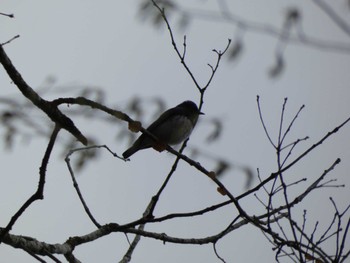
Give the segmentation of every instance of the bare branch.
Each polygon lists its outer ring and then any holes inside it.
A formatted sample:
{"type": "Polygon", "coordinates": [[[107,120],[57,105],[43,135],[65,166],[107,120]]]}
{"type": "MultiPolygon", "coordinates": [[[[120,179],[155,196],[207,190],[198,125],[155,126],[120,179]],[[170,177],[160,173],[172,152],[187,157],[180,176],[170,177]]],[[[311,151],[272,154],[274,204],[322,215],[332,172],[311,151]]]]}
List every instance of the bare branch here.
{"type": "Polygon", "coordinates": [[[53,130],[43,158],[42,161],[41,166],[39,170],[39,178],[38,187],[36,191],[20,208],[12,217],[10,221],[7,225],[4,230],[1,231],[0,236],[0,243],[2,242],[7,233],[11,230],[13,226],[19,218],[30,205],[37,200],[40,200],[44,198],[43,194],[44,190],[45,181],[46,173],[47,168],[51,153],[59,132],[60,131],[60,127],[56,125],[53,130]]]}
{"type": "MultiPolygon", "coordinates": [[[[303,28],[303,24],[299,21],[299,23],[295,23],[296,34],[291,34],[289,30],[286,30],[284,26],[276,26],[268,23],[252,21],[232,12],[229,8],[223,9],[223,6],[227,6],[224,0],[220,0],[219,12],[199,9],[193,9],[177,5],[172,10],[180,13],[184,16],[202,20],[219,22],[225,24],[229,23],[234,25],[242,31],[245,31],[246,33],[263,34],[263,35],[278,39],[287,39],[289,44],[299,45],[321,50],[322,51],[327,51],[338,52],[346,54],[350,54],[350,48],[348,43],[338,42],[332,39],[326,40],[318,38],[304,32],[303,28]]],[[[343,25],[345,33],[348,31],[346,23],[343,25]]],[[[340,21],[341,24],[346,22],[340,21]]],[[[297,19],[301,20],[301,17],[297,19]]],[[[315,2],[319,0],[314,0],[315,2]]],[[[337,20],[336,24],[338,24],[337,20]]]]}
{"type": "Polygon", "coordinates": [[[257,101],[259,116],[264,129],[265,133],[271,144],[275,149],[276,147],[276,146],[272,140],[270,136],[268,130],[267,132],[267,128],[263,119],[263,116],[260,104],[260,96],[257,96],[257,101]]]}
{"type": "Polygon", "coordinates": [[[0,12],[0,15],[6,16],[10,18],[14,18],[14,14],[8,14],[0,12]]]}
{"type": "Polygon", "coordinates": [[[338,15],[336,13],[327,3],[322,0],[313,0],[314,3],[330,17],[341,30],[343,30],[343,32],[350,36],[350,25],[345,22],[347,21],[344,20],[338,15]]]}
{"type": "Polygon", "coordinates": [[[90,211],[90,210],[84,199],[84,198],[79,188],[79,186],[75,178],[74,172],[71,166],[70,161],[70,156],[74,153],[78,151],[84,151],[96,148],[104,148],[108,150],[113,156],[118,158],[122,160],[124,160],[123,158],[118,156],[117,154],[113,152],[105,145],[98,145],[100,146],[94,145],[96,146],[90,146],[71,150],[67,155],[66,154],[65,161],[66,163],[72,179],[74,188],[75,188],[79,198],[88,216],[93,223],[97,228],[100,228],[101,226],[96,220],[90,211]]]}
{"type": "Polygon", "coordinates": [[[3,46],[10,43],[14,40],[20,37],[20,35],[17,35],[13,37],[7,41],[3,43],[0,43],[0,46],[3,46]]]}
{"type": "Polygon", "coordinates": [[[70,119],[60,111],[51,103],[47,101],[42,98],[28,85],[14,66],[1,45],[0,46],[0,62],[3,66],[7,73],[11,79],[26,98],[27,98],[36,106],[46,113],[51,120],[62,128],[65,129],[78,139],[82,143],[85,145],[87,144],[87,140],[84,136],[76,127],[72,120],[70,119]]]}

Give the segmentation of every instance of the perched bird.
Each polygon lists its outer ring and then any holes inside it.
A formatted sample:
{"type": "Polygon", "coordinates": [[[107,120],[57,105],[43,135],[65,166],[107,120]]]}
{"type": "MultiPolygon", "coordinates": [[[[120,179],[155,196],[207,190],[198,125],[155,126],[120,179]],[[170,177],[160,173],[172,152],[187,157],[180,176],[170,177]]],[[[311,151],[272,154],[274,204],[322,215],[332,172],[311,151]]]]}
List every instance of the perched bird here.
{"type": "Polygon", "coordinates": [[[148,148],[153,147],[158,144],[171,145],[175,145],[180,143],[187,139],[191,133],[195,126],[199,116],[201,113],[195,103],[191,101],[185,101],[175,107],[167,110],[163,114],[146,129],[155,136],[159,141],[157,142],[149,136],[143,134],[136,140],[132,146],[123,153],[123,157],[126,159],[138,151],[144,149],[148,148]]]}

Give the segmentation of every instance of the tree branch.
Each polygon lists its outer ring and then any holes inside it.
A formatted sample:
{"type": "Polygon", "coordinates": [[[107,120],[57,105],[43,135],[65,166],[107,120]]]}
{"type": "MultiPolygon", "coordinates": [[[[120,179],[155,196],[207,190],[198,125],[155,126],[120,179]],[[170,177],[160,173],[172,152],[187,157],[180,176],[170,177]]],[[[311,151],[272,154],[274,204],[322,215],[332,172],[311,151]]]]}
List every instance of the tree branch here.
{"type": "Polygon", "coordinates": [[[41,166],[39,170],[39,178],[38,187],[36,191],[21,207],[13,216],[8,224],[5,228],[5,229],[1,231],[0,236],[0,244],[6,235],[12,228],[15,223],[18,219],[23,213],[34,201],[43,199],[44,198],[43,194],[44,188],[45,183],[46,171],[50,156],[58,134],[60,129],[57,125],[56,125],[52,133],[47,147],[43,158],[41,166]]]}
{"type": "Polygon", "coordinates": [[[53,104],[45,100],[38,95],[25,81],[17,70],[12,63],[10,59],[5,52],[4,48],[0,44],[0,62],[13,82],[27,99],[29,99],[33,104],[46,113],[49,118],[56,124],[65,129],[78,139],[77,140],[87,146],[87,140],[84,136],[78,129],[75,125],[72,120],[65,115],[53,104]]]}

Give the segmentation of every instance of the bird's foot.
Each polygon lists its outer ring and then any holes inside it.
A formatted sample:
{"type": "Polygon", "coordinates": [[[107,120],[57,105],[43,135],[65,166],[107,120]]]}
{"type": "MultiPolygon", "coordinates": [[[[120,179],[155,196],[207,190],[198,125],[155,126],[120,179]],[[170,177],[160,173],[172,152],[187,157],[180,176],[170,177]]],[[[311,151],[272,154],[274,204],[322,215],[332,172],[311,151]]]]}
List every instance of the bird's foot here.
{"type": "Polygon", "coordinates": [[[152,146],[152,148],[159,152],[160,152],[164,151],[167,147],[167,144],[161,141],[159,141],[155,142],[152,146]]]}

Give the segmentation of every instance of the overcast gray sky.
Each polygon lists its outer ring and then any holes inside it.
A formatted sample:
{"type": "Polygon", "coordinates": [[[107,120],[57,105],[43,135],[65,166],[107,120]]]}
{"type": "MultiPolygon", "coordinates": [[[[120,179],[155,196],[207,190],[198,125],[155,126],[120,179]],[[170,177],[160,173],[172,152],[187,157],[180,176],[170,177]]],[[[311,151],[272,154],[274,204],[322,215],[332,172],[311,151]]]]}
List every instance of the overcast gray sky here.
{"type": "MultiPolygon", "coordinates": [[[[105,104],[125,109],[129,100],[135,96],[148,100],[157,97],[163,98],[169,108],[187,99],[199,102],[199,95],[193,83],[176,56],[165,28],[155,29],[148,20],[141,19],[137,11],[140,1],[58,1],[2,0],[0,12],[14,13],[15,19],[0,17],[0,42],[4,42],[19,33],[20,38],[5,46],[6,52],[29,85],[36,89],[42,86],[48,76],[54,76],[57,86],[92,86],[102,88],[108,96],[105,104]]],[[[267,125],[276,141],[280,110],[284,99],[288,96],[287,117],[291,118],[302,104],[306,105],[291,134],[290,141],[307,136],[311,137],[295,153],[302,152],[349,116],[350,54],[321,50],[298,44],[290,44],[285,51],[286,68],[282,75],[275,79],[268,78],[268,70],[274,63],[275,38],[262,33],[248,32],[244,38],[244,50],[238,60],[232,63],[223,61],[206,94],[203,110],[206,114],[198,124],[189,144],[211,154],[225,158],[235,165],[247,165],[255,171],[258,167],[264,177],[277,169],[276,156],[261,127],[256,106],[256,96],[260,95],[267,125]],[[208,120],[216,116],[225,122],[222,137],[214,143],[206,143],[205,138],[210,128],[208,120]]],[[[174,159],[170,154],[149,150],[136,153],[131,162],[123,163],[102,150],[102,156],[81,173],[78,179],[89,206],[100,223],[116,222],[124,223],[139,217],[167,174],[174,159]]],[[[33,204],[15,225],[11,233],[27,235],[49,243],[63,243],[69,236],[86,234],[95,229],[86,216],[74,191],[65,164],[57,149],[49,165],[44,200],[33,204]]],[[[2,181],[6,186],[0,193],[0,225],[5,226],[19,206],[32,194],[37,184],[38,170],[47,139],[36,139],[27,144],[19,141],[11,152],[3,151],[1,155],[2,181]]],[[[309,1],[230,1],[231,11],[250,21],[272,24],[278,27],[282,24],[287,6],[301,8],[305,32],[316,38],[349,44],[349,37],[337,28],[324,13],[309,1]]],[[[229,38],[234,38],[234,25],[197,19],[184,30],[178,30],[176,16],[169,20],[174,26],[174,34],[181,48],[184,33],[187,37],[187,54],[188,64],[199,82],[204,85],[210,75],[209,63],[214,64],[216,58],[211,49],[224,50],[229,38]]],[[[182,162],[155,212],[157,215],[198,209],[226,200],[216,192],[216,186],[207,178],[182,162]]],[[[316,178],[339,157],[343,160],[330,177],[349,185],[350,154],[349,129],[348,125],[298,165],[289,176],[316,178]]],[[[275,257],[270,245],[260,232],[248,226],[224,238],[218,245],[219,254],[229,262],[272,262],[275,257]]],[[[133,262],[218,262],[211,246],[190,246],[163,244],[158,241],[143,239],[133,255],[133,262]]],[[[232,206],[199,219],[170,221],[157,226],[147,226],[148,230],[181,237],[205,237],[225,227],[236,213],[232,206]]],[[[75,249],[76,256],[84,262],[118,262],[129,245],[123,235],[115,234],[75,249]]],[[[300,208],[300,216],[304,208],[309,209],[310,229],[318,218],[330,219],[333,211],[328,197],[333,195],[343,209],[349,202],[349,187],[316,192],[300,208]]],[[[97,121],[92,124],[81,121],[82,132],[96,136],[120,155],[128,146],[128,141],[115,141],[116,129],[97,121]]],[[[223,182],[235,196],[244,191],[245,177],[239,170],[233,170],[223,178],[223,182]]],[[[24,252],[0,245],[0,262],[36,262],[24,252]]],[[[21,96],[2,69],[0,73],[0,96],[21,96]]],[[[256,199],[251,198],[242,203],[251,215],[257,214],[263,209],[256,199]]],[[[342,16],[350,15],[343,2],[337,1],[336,11],[342,16]]],[[[203,8],[216,8],[212,1],[193,1],[203,8]]],[[[199,161],[210,170],[214,168],[214,163],[202,157],[199,161]]],[[[48,99],[58,95],[47,94],[48,99]]],[[[33,117],[41,116],[38,112],[33,117]]]]}

